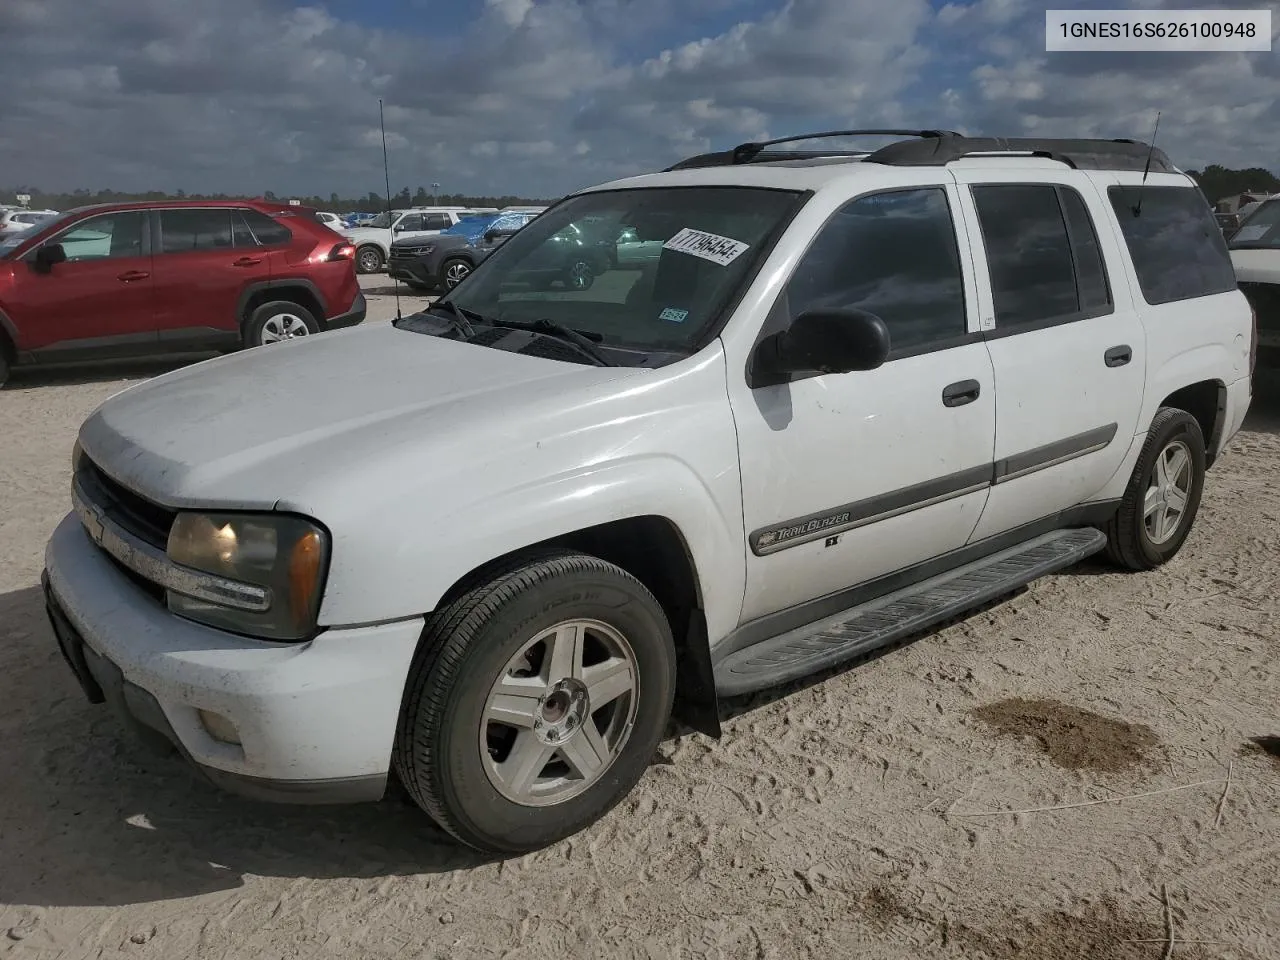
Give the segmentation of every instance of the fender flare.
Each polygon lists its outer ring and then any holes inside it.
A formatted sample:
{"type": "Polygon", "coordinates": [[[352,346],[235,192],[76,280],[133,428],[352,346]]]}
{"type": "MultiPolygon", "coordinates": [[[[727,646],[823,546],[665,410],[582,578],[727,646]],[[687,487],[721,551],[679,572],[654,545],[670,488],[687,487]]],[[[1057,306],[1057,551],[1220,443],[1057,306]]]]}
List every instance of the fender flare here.
{"type": "Polygon", "coordinates": [[[247,322],[246,308],[250,299],[257,293],[265,290],[287,288],[303,288],[318,302],[322,314],[316,321],[322,321],[328,316],[328,306],[324,297],[313,282],[304,278],[273,278],[268,280],[256,281],[247,285],[241,290],[237,302],[236,315],[238,323],[242,325],[247,322]]]}

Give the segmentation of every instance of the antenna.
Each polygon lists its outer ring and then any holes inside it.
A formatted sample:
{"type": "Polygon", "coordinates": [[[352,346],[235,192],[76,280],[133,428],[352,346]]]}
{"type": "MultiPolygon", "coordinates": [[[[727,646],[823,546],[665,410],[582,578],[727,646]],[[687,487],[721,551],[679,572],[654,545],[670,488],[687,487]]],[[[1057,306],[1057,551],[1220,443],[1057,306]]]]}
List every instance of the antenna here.
{"type": "MultiPolygon", "coordinates": [[[[386,211],[388,215],[388,227],[390,231],[392,214],[389,173],[383,106],[383,99],[378,98],[384,167],[384,174],[386,186],[386,211]]],[[[402,319],[401,314],[399,286],[398,279],[392,276],[394,286],[396,309],[396,320],[402,319]]],[[[394,233],[392,233],[392,242],[394,242],[394,233]]]]}
{"type": "Polygon", "coordinates": [[[1136,218],[1140,215],[1143,198],[1142,186],[1144,187],[1148,176],[1152,157],[1154,150],[1160,115],[1158,110],[1142,178],[1137,202],[1133,209],[1133,213],[1136,218]]]}

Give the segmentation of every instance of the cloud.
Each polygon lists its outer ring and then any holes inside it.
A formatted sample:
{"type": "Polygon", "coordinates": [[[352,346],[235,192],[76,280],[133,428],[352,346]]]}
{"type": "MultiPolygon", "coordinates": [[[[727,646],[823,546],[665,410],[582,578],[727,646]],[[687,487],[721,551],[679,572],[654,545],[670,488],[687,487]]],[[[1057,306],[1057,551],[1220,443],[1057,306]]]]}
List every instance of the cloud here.
{"type": "Polygon", "coordinates": [[[590,183],[659,168],[685,155],[757,138],[843,126],[944,126],[988,134],[1147,136],[1156,110],[1164,110],[1160,142],[1181,164],[1278,165],[1269,131],[1280,117],[1280,67],[1274,54],[1044,54],[1044,3],[1011,0],[712,0],[492,0],[443,8],[432,0],[386,0],[375,5],[258,0],[0,0],[0,156],[5,178],[51,189],[98,188],[359,195],[384,189],[377,98],[384,101],[393,190],[440,181],[443,192],[506,193],[551,197],[590,183]]]}

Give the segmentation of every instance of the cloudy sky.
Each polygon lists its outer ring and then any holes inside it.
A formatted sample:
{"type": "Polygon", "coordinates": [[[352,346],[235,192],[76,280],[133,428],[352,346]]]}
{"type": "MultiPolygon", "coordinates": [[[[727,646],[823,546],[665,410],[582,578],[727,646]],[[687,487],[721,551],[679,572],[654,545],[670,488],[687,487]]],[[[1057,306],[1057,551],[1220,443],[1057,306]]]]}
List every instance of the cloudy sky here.
{"type": "Polygon", "coordinates": [[[439,181],[444,191],[552,197],[591,183],[666,165],[683,156],[752,139],[841,126],[943,127],[987,135],[1148,136],[1156,109],[1163,111],[1159,143],[1185,168],[1211,163],[1280,169],[1280,54],[1045,54],[1045,7],[1280,7],[1280,0],[1112,0],[1108,2],[1005,0],[337,0],[303,4],[282,0],[0,0],[0,187],[23,183],[47,189],[110,188],[356,196],[383,189],[377,99],[385,101],[393,191],[439,181]]]}

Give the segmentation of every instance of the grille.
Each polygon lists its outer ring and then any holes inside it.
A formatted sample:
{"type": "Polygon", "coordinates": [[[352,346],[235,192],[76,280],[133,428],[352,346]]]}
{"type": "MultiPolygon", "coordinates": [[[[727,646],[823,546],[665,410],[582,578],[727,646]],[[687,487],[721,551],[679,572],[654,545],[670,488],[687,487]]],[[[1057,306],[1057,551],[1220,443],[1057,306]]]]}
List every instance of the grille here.
{"type": "Polygon", "coordinates": [[[76,475],[84,495],[92,504],[130,533],[162,551],[166,550],[169,531],[176,517],[176,513],[138,495],[111,478],[89,460],[87,456],[81,455],[76,470],[76,475]]]}
{"type": "Polygon", "coordinates": [[[399,248],[393,247],[390,253],[390,259],[395,260],[404,260],[415,259],[423,255],[426,249],[425,245],[415,247],[403,247],[399,248]]]}

